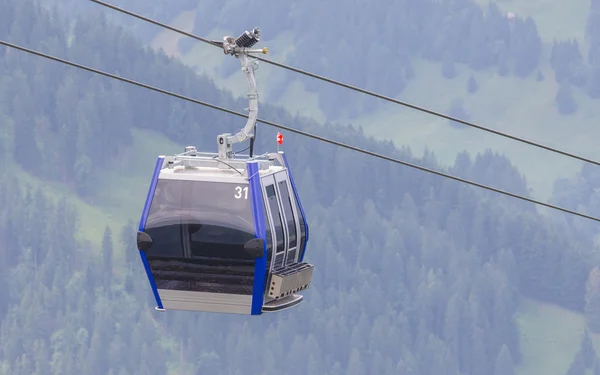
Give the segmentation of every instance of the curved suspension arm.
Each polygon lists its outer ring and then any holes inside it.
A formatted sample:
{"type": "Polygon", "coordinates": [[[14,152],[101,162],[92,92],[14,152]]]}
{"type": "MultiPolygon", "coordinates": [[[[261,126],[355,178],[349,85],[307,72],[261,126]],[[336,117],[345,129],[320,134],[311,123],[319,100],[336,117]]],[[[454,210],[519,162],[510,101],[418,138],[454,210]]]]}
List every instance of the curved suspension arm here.
{"type": "MultiPolygon", "coordinates": [[[[258,67],[258,61],[250,58],[249,54],[256,53],[260,53],[267,54],[268,51],[266,47],[261,49],[253,50],[248,48],[259,42],[260,30],[256,28],[249,32],[247,31],[237,38],[227,36],[223,38],[222,46],[225,54],[232,55],[239,59],[248,85],[249,112],[248,119],[245,126],[239,132],[234,135],[228,133],[219,135],[218,142],[219,158],[224,159],[229,159],[232,155],[232,145],[236,143],[240,143],[249,139],[252,141],[254,137],[254,132],[258,116],[258,93],[256,87],[256,82],[254,72],[258,67]]],[[[212,42],[216,44],[220,42],[212,42]]]]}
{"type": "Polygon", "coordinates": [[[240,54],[239,58],[242,66],[242,71],[244,72],[248,87],[249,111],[248,119],[244,128],[234,135],[227,137],[227,140],[230,144],[243,142],[253,137],[258,115],[258,93],[256,89],[256,82],[254,74],[254,70],[258,67],[256,60],[250,60],[247,54],[240,54]]]}

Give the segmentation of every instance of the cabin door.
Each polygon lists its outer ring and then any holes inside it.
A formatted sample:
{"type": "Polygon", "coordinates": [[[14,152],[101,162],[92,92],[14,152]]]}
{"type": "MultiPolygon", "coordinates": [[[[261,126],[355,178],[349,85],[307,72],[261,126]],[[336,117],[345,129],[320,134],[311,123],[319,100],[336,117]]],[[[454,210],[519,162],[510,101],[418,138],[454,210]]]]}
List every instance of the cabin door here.
{"type": "Polygon", "coordinates": [[[263,187],[266,199],[267,211],[269,218],[275,253],[272,265],[272,269],[279,268],[285,265],[293,263],[297,261],[298,253],[298,242],[296,216],[293,208],[290,185],[285,170],[263,178],[263,187]]]}

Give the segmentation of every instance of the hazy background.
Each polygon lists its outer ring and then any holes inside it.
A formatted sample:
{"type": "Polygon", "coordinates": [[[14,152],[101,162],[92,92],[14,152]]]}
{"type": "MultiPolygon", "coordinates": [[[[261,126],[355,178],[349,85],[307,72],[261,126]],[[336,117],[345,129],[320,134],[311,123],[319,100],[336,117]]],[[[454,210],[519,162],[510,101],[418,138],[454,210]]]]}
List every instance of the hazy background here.
{"type": "MultiPolygon", "coordinates": [[[[113,374],[226,374],[600,375],[600,361],[594,349],[600,342],[600,259],[595,242],[597,223],[550,212],[488,192],[284,132],[284,143],[311,230],[306,260],[316,265],[313,283],[299,308],[255,317],[179,312],[158,313],[133,240],[157,154],[180,153],[187,144],[216,152],[215,135],[243,127],[242,119],[0,46],[0,278],[5,286],[0,293],[0,374],[113,374]]],[[[462,0],[280,1],[114,0],[114,4],[215,40],[260,26],[268,58],[591,158],[600,159],[597,125],[600,113],[600,0],[519,0],[494,2],[462,0]]],[[[260,117],[600,217],[600,169],[263,64],[256,73],[260,96],[260,117]]],[[[5,40],[240,111],[247,107],[245,82],[236,60],[211,47],[82,0],[0,0],[0,39],[5,40]]],[[[258,124],[258,152],[274,150],[276,129],[258,124]]]]}

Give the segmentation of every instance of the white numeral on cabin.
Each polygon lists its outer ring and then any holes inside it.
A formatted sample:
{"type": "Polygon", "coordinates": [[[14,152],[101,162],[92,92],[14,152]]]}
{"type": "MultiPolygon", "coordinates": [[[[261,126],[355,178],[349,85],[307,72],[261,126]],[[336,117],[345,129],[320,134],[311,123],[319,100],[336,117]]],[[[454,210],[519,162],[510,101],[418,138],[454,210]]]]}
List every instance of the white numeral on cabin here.
{"type": "Polygon", "coordinates": [[[243,193],[244,199],[247,199],[248,197],[248,188],[247,186],[242,188],[241,186],[237,186],[235,189],[236,191],[235,198],[238,199],[242,198],[242,191],[243,193]]]}

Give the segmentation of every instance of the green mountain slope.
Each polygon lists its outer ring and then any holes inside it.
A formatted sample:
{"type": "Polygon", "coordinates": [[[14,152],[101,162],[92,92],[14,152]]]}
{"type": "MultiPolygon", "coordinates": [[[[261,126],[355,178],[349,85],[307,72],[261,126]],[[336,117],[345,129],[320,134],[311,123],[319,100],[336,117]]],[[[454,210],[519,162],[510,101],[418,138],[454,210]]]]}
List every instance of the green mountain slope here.
{"type": "MultiPolygon", "coordinates": [[[[585,321],[582,315],[554,305],[530,299],[524,299],[521,303],[517,317],[519,326],[520,338],[519,342],[523,352],[523,360],[517,371],[519,375],[541,374],[556,375],[565,375],[579,347],[585,328],[585,321]]],[[[600,346],[600,335],[593,335],[593,340],[598,353],[600,346]]]]}
{"type": "MultiPolygon", "coordinates": [[[[216,133],[240,127],[244,121],[64,67],[0,48],[3,66],[1,112],[9,121],[0,123],[10,136],[1,138],[2,158],[7,165],[21,164],[42,187],[46,180],[54,180],[53,197],[66,196],[83,212],[78,234],[81,239],[93,238],[101,251],[72,240],[60,208],[46,208],[42,199],[10,190],[12,180],[0,180],[0,190],[13,195],[0,195],[0,243],[7,244],[0,253],[13,263],[0,262],[0,277],[9,279],[0,310],[0,350],[3,374],[41,374],[52,357],[53,374],[91,371],[89,375],[150,373],[146,367],[170,367],[179,373],[303,373],[395,374],[403,370],[424,375],[444,373],[494,374],[495,362],[510,370],[513,362],[535,367],[535,354],[519,347],[519,330],[513,319],[522,296],[531,296],[582,311],[585,277],[597,256],[589,238],[581,238],[567,227],[537,213],[532,206],[301,137],[287,134],[285,145],[311,225],[310,261],[319,265],[305,303],[295,310],[259,318],[173,312],[157,316],[134,246],[134,226],[122,227],[130,219],[137,222],[156,154],[181,151],[185,141],[210,151],[216,133]],[[107,225],[120,230],[115,233],[100,230],[107,225]],[[259,357],[252,349],[262,347],[259,357]],[[34,158],[38,150],[45,158],[34,158]]],[[[139,42],[98,17],[75,23],[73,44],[67,46],[55,20],[38,9],[0,0],[13,24],[1,30],[4,37],[72,59],[228,107],[243,107],[244,101],[235,101],[177,62],[142,50],[139,42]],[[22,31],[27,23],[36,25],[35,32],[22,31]]],[[[268,118],[437,169],[435,158],[415,159],[409,151],[366,138],[361,130],[341,127],[323,127],[268,105],[261,107],[268,118]]],[[[489,152],[472,159],[462,153],[449,172],[525,193],[528,187],[507,159],[489,152]]],[[[275,129],[260,128],[257,149],[272,149],[275,129]]],[[[521,307],[521,320],[530,321],[540,317],[521,307]]]]}

